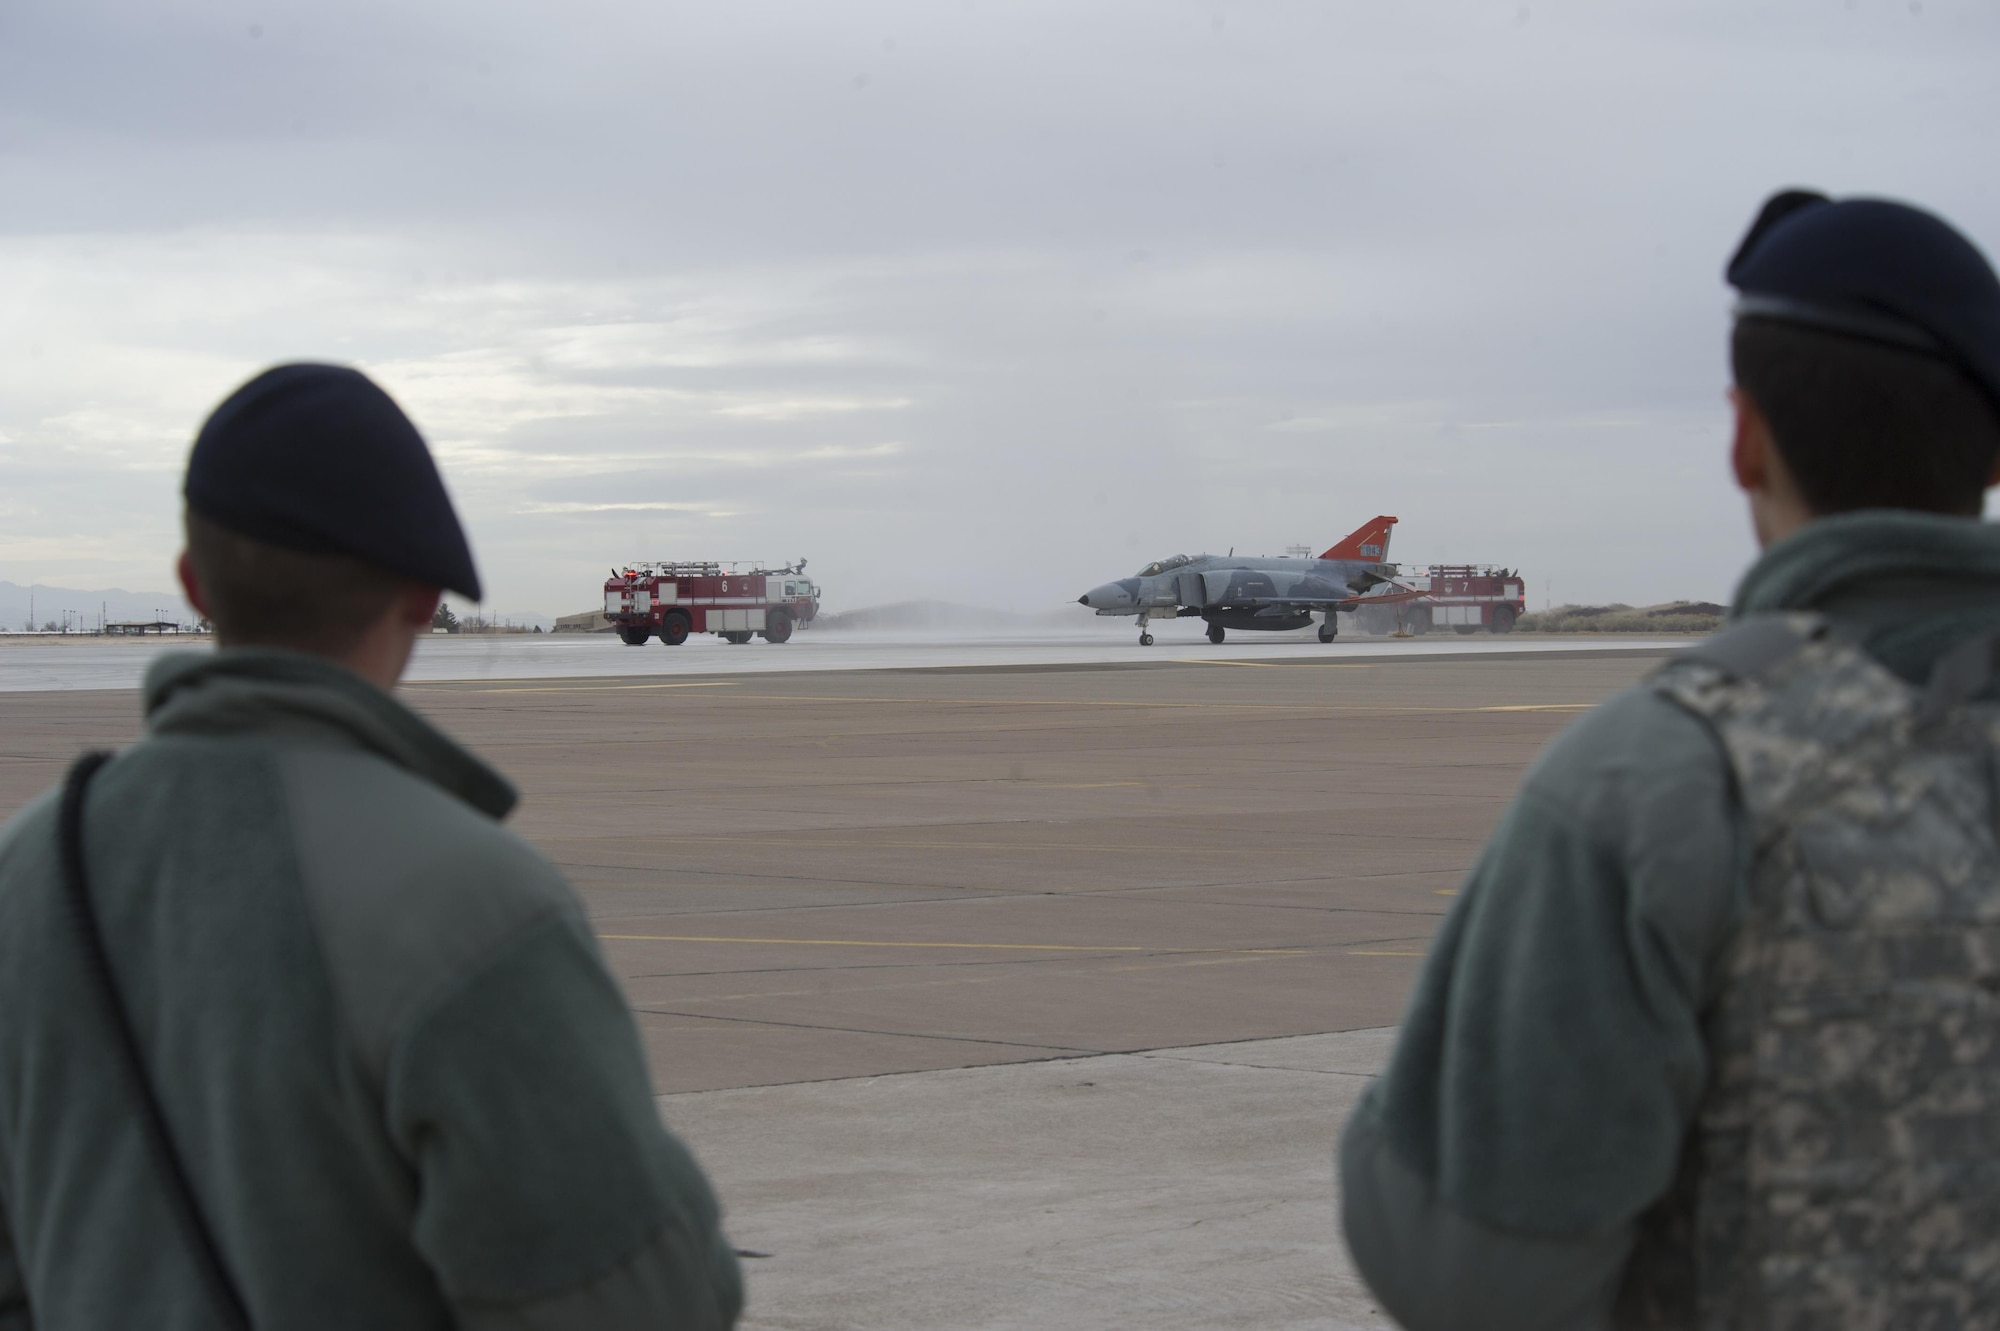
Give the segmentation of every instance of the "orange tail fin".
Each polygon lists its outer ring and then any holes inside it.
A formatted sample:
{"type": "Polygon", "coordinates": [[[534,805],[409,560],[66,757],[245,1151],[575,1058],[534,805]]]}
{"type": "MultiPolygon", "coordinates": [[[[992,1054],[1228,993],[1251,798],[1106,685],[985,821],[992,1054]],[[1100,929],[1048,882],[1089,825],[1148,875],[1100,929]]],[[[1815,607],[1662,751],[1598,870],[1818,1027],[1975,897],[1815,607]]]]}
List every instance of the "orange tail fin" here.
{"type": "Polygon", "coordinates": [[[1365,560],[1378,563],[1386,561],[1392,528],[1399,521],[1398,517],[1383,515],[1375,518],[1320,555],[1321,560],[1365,560]]]}

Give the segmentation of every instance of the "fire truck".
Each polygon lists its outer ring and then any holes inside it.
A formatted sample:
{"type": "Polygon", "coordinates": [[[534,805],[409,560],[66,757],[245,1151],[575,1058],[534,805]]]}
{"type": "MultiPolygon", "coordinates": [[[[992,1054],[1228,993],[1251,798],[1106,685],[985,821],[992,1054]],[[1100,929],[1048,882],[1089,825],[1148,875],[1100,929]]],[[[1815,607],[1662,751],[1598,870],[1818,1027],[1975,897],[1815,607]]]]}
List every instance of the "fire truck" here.
{"type": "Polygon", "coordinates": [[[641,646],[654,636],[668,646],[683,644],[691,633],[714,633],[732,644],[744,644],[757,635],[774,644],[787,642],[795,628],[809,626],[818,612],[818,589],[805,575],[805,559],[779,568],[717,561],[647,561],[614,570],[604,585],[604,613],[626,645],[641,646]]]}
{"type": "Polygon", "coordinates": [[[1357,627],[1369,633],[1421,634],[1448,627],[1462,634],[1511,632],[1517,619],[1526,612],[1524,584],[1518,570],[1491,565],[1430,565],[1420,572],[1399,571],[1361,597],[1356,611],[1357,627]]]}

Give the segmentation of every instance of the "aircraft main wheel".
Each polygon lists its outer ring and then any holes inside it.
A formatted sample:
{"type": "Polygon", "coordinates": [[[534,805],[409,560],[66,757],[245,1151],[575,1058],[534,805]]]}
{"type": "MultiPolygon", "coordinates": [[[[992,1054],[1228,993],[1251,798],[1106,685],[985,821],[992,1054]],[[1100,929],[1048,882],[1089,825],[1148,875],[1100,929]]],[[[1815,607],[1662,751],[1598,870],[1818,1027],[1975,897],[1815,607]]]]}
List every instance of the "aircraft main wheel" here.
{"type": "Polygon", "coordinates": [[[1454,625],[1457,632],[1461,635],[1470,635],[1478,631],[1478,625],[1454,625]]]}
{"type": "Polygon", "coordinates": [[[1318,638],[1321,643],[1331,643],[1336,639],[1338,632],[1337,626],[1330,621],[1319,626],[1318,638]]]}
{"type": "Polygon", "coordinates": [[[775,644],[781,644],[789,640],[792,634],[793,624],[791,617],[786,612],[773,610],[767,615],[767,626],[763,634],[766,641],[775,644]]]}
{"type": "Polygon", "coordinates": [[[1149,632],[1142,632],[1139,639],[1139,644],[1143,647],[1149,647],[1154,645],[1154,636],[1149,632]]]}
{"type": "Polygon", "coordinates": [[[1490,627],[1490,631],[1496,634],[1510,633],[1515,626],[1516,616],[1511,607],[1499,606],[1494,609],[1490,627]]]}
{"type": "Polygon", "coordinates": [[[689,636],[691,624],[688,616],[677,611],[668,613],[664,618],[659,636],[662,645],[675,646],[683,644],[689,636]]]}
{"type": "Polygon", "coordinates": [[[740,645],[747,644],[751,638],[751,633],[746,631],[731,631],[720,635],[732,645],[740,645]]]}
{"type": "Polygon", "coordinates": [[[630,646],[642,646],[647,642],[650,636],[649,630],[643,627],[625,627],[621,626],[618,630],[618,635],[624,644],[630,646]]]}
{"type": "Polygon", "coordinates": [[[1221,645],[1225,640],[1225,629],[1221,625],[1211,623],[1207,629],[1207,637],[1212,644],[1221,645]]]}

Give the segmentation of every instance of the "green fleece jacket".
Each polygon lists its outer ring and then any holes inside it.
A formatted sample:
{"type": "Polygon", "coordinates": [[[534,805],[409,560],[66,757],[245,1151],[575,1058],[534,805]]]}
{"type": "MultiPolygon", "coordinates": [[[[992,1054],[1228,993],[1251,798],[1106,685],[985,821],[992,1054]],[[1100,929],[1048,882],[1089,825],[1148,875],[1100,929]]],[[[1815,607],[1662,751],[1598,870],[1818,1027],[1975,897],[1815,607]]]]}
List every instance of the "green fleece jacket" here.
{"type": "MultiPolygon", "coordinates": [[[[83,819],[87,870],[112,961],[174,1139],[228,1268],[259,1330],[726,1328],[741,1308],[740,1277],[708,1182],[658,1118],[635,1028],[577,899],[555,870],[498,822],[516,800],[506,781],[378,689],[325,660],[277,651],[165,657],[146,676],[147,737],[100,771],[83,819]]],[[[0,1331],[182,1331],[220,1324],[166,1203],[59,885],[54,795],[30,805],[0,833],[0,1331]]]]}
{"type": "MultiPolygon", "coordinates": [[[[1571,726],[1541,756],[1471,873],[1426,962],[1388,1069],[1354,1112],[1341,1147],[1344,1232],[1357,1265],[1386,1308],[1413,1331],[1458,1327],[1503,1331],[1603,1326],[1632,1247],[1637,1218],[1667,1190],[1708,1076],[1701,1022],[1746,899],[1749,845],[1723,753],[1705,723],[1643,686],[1622,693],[1571,726]]],[[[1768,550],[1743,579],[1732,614],[1815,609],[1858,638],[1876,659],[1915,685],[1943,653],[1974,634],[2000,631],[2000,528],[1974,521],[1882,510],[1819,520],[1768,550]]]]}

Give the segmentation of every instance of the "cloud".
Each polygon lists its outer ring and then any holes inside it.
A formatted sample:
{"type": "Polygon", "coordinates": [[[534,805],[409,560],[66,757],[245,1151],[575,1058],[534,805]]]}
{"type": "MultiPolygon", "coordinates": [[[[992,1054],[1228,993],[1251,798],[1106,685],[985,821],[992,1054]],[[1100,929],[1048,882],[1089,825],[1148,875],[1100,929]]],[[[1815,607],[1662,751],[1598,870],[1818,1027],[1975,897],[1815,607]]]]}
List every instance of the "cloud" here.
{"type": "Polygon", "coordinates": [[[893,411],[913,405],[911,398],[899,398],[874,401],[825,397],[809,398],[779,396],[757,400],[748,400],[714,408],[717,415],[768,421],[790,421],[841,413],[864,411],[893,411]]]}
{"type": "Polygon", "coordinates": [[[578,502],[534,503],[524,505],[519,511],[525,513],[585,513],[661,511],[670,512],[702,512],[708,507],[700,504],[657,502],[594,503],[578,502]]]}
{"type": "Polygon", "coordinates": [[[1194,3],[743,3],[696,7],[410,0],[349,3],[76,0],[11,7],[0,19],[0,198],[0,577],[72,585],[160,585],[176,543],[176,475],[202,416],[235,384],[276,359],[356,362],[389,386],[434,442],[502,611],[588,603],[603,565],[636,556],[810,555],[836,605],[932,594],[1033,609],[1168,550],[1324,543],[1375,511],[1400,513],[1399,554],[1515,563],[1580,600],[1724,595],[1750,544],[1722,470],[1722,259],[1765,192],[1789,182],[1917,197],[2000,246],[2000,204],[1975,171],[2000,112],[2000,12],[1984,2],[1599,5],[1458,1],[1420,6],[1194,3]]]}

